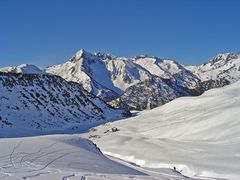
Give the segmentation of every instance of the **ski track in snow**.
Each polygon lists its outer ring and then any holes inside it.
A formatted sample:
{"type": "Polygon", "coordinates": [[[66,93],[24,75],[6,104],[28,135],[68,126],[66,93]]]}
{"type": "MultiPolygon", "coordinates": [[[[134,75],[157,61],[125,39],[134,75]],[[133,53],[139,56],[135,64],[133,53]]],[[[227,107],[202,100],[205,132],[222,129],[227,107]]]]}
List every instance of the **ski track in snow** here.
{"type": "Polygon", "coordinates": [[[0,138],[0,180],[17,180],[21,179],[38,180],[42,179],[47,180],[108,180],[147,180],[170,179],[174,180],[181,179],[187,179],[182,176],[171,171],[171,170],[165,173],[154,173],[118,160],[113,161],[110,159],[102,155],[89,141],[81,139],[78,135],[48,135],[50,136],[45,136],[17,138],[0,138]]]}

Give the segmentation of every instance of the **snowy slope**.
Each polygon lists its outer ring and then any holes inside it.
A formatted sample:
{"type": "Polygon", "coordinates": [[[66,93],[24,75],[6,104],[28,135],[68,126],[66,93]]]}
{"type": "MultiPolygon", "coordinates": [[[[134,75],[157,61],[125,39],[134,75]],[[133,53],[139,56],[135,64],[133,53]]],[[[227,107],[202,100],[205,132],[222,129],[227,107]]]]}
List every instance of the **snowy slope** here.
{"type": "Polygon", "coordinates": [[[169,103],[155,109],[141,112],[138,116],[129,119],[103,125],[96,128],[85,135],[95,142],[104,153],[118,158],[138,164],[142,167],[155,168],[175,168],[184,175],[196,178],[203,177],[209,177],[233,179],[239,180],[240,176],[240,158],[239,154],[240,148],[240,123],[239,119],[240,111],[240,81],[233,84],[222,88],[210,90],[198,97],[185,97],[176,99],[169,103]],[[117,128],[119,131],[113,130],[117,128]]]}
{"type": "Polygon", "coordinates": [[[19,138],[0,138],[0,180],[17,180],[21,179],[36,180],[110,180],[130,180],[134,179],[139,180],[153,180],[160,179],[164,180],[168,179],[177,180],[181,180],[186,179],[179,174],[172,171],[162,170],[158,173],[154,173],[126,164],[115,162],[106,157],[89,141],[81,138],[77,135],[51,135],[46,136],[42,136],[19,138]]]}
{"type": "Polygon", "coordinates": [[[125,115],[125,111],[113,109],[100,99],[84,90],[78,83],[69,83],[60,77],[46,74],[41,75],[35,74],[24,74],[2,73],[0,75],[0,136],[13,136],[19,133],[24,135],[41,134],[61,132],[71,132],[84,130],[88,127],[103,123],[111,120],[123,118],[125,115]]]}
{"type": "Polygon", "coordinates": [[[37,67],[33,65],[25,64],[23,64],[18,66],[12,67],[8,67],[0,68],[0,72],[6,72],[17,73],[32,74],[46,74],[46,72],[37,67]]]}
{"type": "Polygon", "coordinates": [[[131,86],[138,83],[143,81],[148,80],[152,77],[151,73],[150,73],[140,66],[131,61],[131,59],[120,57],[113,57],[115,58],[107,59],[103,59],[106,65],[106,67],[108,70],[114,85],[123,91],[124,91],[131,86]]]}

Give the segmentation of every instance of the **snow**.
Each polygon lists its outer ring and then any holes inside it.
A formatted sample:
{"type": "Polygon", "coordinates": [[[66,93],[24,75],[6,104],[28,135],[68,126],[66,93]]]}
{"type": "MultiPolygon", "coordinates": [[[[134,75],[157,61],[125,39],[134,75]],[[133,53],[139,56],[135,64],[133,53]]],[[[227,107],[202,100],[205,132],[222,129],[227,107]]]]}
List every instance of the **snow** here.
{"type": "Polygon", "coordinates": [[[102,125],[84,135],[94,141],[106,155],[110,155],[117,158],[134,163],[145,168],[171,168],[175,167],[182,174],[194,178],[201,178],[205,177],[212,178],[240,179],[240,157],[239,153],[240,149],[240,122],[238,118],[240,111],[240,81],[233,84],[222,88],[210,90],[198,97],[185,97],[176,99],[169,103],[157,108],[140,112],[137,116],[128,119],[102,125]],[[116,127],[120,130],[116,132],[111,131],[112,127],[116,127]]]}
{"type": "Polygon", "coordinates": [[[156,57],[140,56],[142,57],[136,57],[136,58],[132,60],[137,64],[149,71],[152,74],[165,79],[172,79],[175,83],[181,85],[179,86],[190,88],[188,89],[193,89],[197,87],[198,83],[198,79],[195,75],[190,72],[183,66],[177,63],[176,61],[172,60],[164,59],[160,59],[156,57]]]}
{"type": "Polygon", "coordinates": [[[123,58],[119,57],[121,58],[116,58],[111,60],[105,61],[106,67],[111,75],[111,79],[112,79],[114,85],[123,91],[124,91],[131,86],[140,82],[146,80],[150,79],[151,75],[151,74],[144,69],[140,67],[136,64],[131,61],[131,60],[123,58]]]}
{"type": "Polygon", "coordinates": [[[173,180],[186,179],[182,176],[175,172],[162,169],[157,173],[142,169],[118,160],[113,161],[102,154],[90,141],[80,138],[79,135],[49,135],[45,136],[40,136],[20,138],[0,138],[0,180],[17,180],[21,179],[38,180],[60,180],[58,179],[67,180],[105,180],[109,179],[114,180],[129,180],[133,179],[140,180],[172,179],[173,180]]]}
{"type": "Polygon", "coordinates": [[[170,78],[170,73],[172,73],[168,71],[166,67],[162,66],[163,64],[163,60],[153,57],[141,56],[140,57],[136,57],[134,60],[134,62],[138,64],[143,67],[150,72],[155,75],[158,76],[168,79],[170,78]]]}
{"type": "Polygon", "coordinates": [[[112,174],[120,174],[137,175],[144,175],[136,170],[132,169],[110,160],[100,153],[91,142],[80,138],[76,135],[56,135],[54,136],[48,136],[30,137],[22,138],[0,139],[1,152],[0,171],[0,179],[17,179],[31,177],[33,177],[28,179],[50,179],[50,176],[59,176],[63,177],[69,175],[77,176],[79,180],[83,176],[92,176],[101,179],[101,173],[112,174]]]}

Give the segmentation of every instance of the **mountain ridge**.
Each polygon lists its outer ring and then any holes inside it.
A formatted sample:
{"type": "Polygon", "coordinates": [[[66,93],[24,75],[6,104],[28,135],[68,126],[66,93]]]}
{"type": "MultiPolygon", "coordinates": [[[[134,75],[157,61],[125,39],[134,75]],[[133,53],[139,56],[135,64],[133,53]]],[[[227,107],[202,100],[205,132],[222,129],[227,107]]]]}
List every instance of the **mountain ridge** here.
{"type": "Polygon", "coordinates": [[[180,96],[187,96],[200,95],[206,90],[213,88],[220,87],[233,83],[240,79],[240,54],[236,53],[224,53],[216,55],[207,63],[196,66],[186,66],[182,65],[175,60],[159,58],[155,56],[143,55],[135,56],[130,58],[117,56],[106,53],[96,52],[98,53],[91,53],[81,48],[74,56],[64,63],[51,66],[41,69],[43,72],[60,76],[66,80],[76,82],[82,85],[88,92],[92,93],[115,107],[123,107],[129,109],[142,110],[148,107],[154,108],[180,96]],[[138,101],[132,102],[131,97],[144,91],[145,91],[151,94],[146,96],[151,99],[155,99],[150,102],[142,97],[137,97],[138,101]],[[162,87],[164,91],[158,91],[156,87],[162,87]],[[166,91],[170,92],[164,94],[166,91]]]}

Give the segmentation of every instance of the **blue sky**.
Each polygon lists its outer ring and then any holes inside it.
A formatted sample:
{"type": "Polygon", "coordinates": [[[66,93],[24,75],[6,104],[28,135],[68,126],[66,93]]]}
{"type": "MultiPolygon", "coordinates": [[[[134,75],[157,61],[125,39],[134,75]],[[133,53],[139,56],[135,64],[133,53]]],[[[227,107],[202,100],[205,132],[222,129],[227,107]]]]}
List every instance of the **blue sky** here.
{"type": "Polygon", "coordinates": [[[236,0],[123,0],[0,0],[0,66],[15,65],[25,63],[34,64],[40,66],[46,66],[64,62],[72,56],[78,49],[83,48],[91,52],[101,51],[122,56],[132,56],[142,54],[154,55],[163,58],[171,58],[186,64],[199,64],[209,59],[217,53],[224,52],[240,52],[240,1],[236,0]]]}

